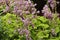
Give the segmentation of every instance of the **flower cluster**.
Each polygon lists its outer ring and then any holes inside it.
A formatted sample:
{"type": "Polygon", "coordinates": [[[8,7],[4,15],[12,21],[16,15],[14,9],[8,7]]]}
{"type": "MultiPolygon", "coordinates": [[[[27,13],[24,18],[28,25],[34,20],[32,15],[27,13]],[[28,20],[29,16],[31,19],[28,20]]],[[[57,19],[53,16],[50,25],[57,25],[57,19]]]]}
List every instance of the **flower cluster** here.
{"type": "Polygon", "coordinates": [[[54,9],[56,6],[56,0],[48,0],[48,4],[49,2],[51,9],[52,7],[52,11],[54,11],[54,9]]]}
{"type": "Polygon", "coordinates": [[[26,40],[32,40],[30,36],[29,38],[29,34],[30,34],[28,29],[28,25],[32,25],[33,28],[34,26],[31,21],[29,17],[25,18],[24,13],[27,17],[27,15],[32,14],[33,15],[32,19],[34,16],[34,14],[39,13],[39,11],[37,11],[35,7],[37,4],[33,4],[32,1],[28,0],[14,0],[13,4],[14,3],[13,13],[15,13],[15,14],[20,16],[23,23],[23,29],[19,29],[21,30],[19,31],[18,32],[23,35],[25,32],[26,40]]]}
{"type": "Polygon", "coordinates": [[[5,10],[4,8],[2,13],[6,13],[10,11],[10,4],[9,6],[10,2],[9,0],[2,0],[3,4],[4,2],[5,8],[5,10]]]}
{"type": "Polygon", "coordinates": [[[38,12],[35,7],[37,4],[33,4],[31,1],[25,0],[19,0],[17,1],[15,0],[14,5],[15,3],[14,10],[13,12],[19,15],[26,14],[36,14],[38,12]]]}
{"type": "Polygon", "coordinates": [[[0,4],[4,4],[4,0],[0,0],[0,4]]]}
{"type": "Polygon", "coordinates": [[[48,5],[45,5],[43,8],[42,13],[44,13],[44,16],[47,18],[52,19],[52,15],[53,17],[52,13],[49,8],[48,5]]]}
{"type": "Polygon", "coordinates": [[[25,29],[18,29],[19,34],[21,35],[25,34],[26,38],[26,40],[32,40],[29,34],[30,34],[29,30],[25,29]]]}
{"type": "Polygon", "coordinates": [[[55,33],[55,29],[51,29],[51,34],[54,36],[58,35],[55,33]]]}

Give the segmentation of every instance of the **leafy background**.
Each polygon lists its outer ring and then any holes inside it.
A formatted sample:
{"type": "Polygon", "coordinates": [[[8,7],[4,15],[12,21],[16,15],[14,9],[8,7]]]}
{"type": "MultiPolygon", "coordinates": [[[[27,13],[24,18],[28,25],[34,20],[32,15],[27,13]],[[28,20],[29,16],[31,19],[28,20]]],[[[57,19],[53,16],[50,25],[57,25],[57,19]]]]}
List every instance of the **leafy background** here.
{"type": "MultiPolygon", "coordinates": [[[[30,32],[30,34],[29,34],[32,39],[33,40],[60,40],[60,18],[58,17],[56,16],[58,16],[56,12],[54,15],[53,13],[53,19],[52,20],[50,19],[45,18],[47,17],[41,16],[36,16],[35,14],[36,18],[31,19],[32,24],[34,24],[34,28],[33,29],[31,25],[27,25],[29,26],[28,29],[30,32]]],[[[4,10],[6,6],[5,5],[1,5],[0,8],[0,40],[26,40],[26,36],[24,35],[19,34],[18,30],[19,28],[23,28],[24,23],[21,21],[21,17],[17,16],[17,15],[11,12],[7,12],[6,14],[1,15],[3,10],[3,8],[4,10]]],[[[32,14],[30,15],[28,15],[24,14],[24,17],[27,18],[33,16],[32,14]]],[[[11,7],[11,11],[12,9],[14,7],[11,7]]]]}

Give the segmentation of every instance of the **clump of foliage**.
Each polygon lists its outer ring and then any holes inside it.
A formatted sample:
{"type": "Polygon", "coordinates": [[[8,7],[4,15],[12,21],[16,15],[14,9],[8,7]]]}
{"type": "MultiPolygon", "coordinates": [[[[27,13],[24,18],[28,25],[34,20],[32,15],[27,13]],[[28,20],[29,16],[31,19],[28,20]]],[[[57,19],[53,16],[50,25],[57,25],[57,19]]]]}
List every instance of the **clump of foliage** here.
{"type": "Polygon", "coordinates": [[[38,16],[37,18],[32,20],[32,22],[34,25],[35,26],[34,29],[31,30],[31,32],[33,40],[57,40],[55,39],[59,40],[60,39],[59,34],[60,36],[60,24],[59,26],[60,23],[59,17],[58,19],[56,16],[56,14],[53,15],[55,15],[53,20],[47,19],[46,18],[42,16],[38,16]],[[59,23],[57,22],[58,20],[59,22],[59,23]]]}
{"type": "Polygon", "coordinates": [[[0,37],[1,40],[14,40],[14,39],[19,39],[19,35],[18,32],[15,31],[18,29],[18,27],[21,27],[23,24],[22,21],[19,18],[16,17],[16,15],[8,13],[6,15],[3,16],[1,16],[0,21],[2,22],[0,23],[0,28],[2,29],[0,31],[2,31],[0,32],[1,33],[1,36],[0,37]],[[2,32],[2,33],[1,32],[2,32]]]}
{"type": "Polygon", "coordinates": [[[12,1],[8,0],[4,0],[6,1],[1,1],[2,3],[6,3],[0,6],[0,40],[60,40],[60,20],[58,16],[57,12],[53,12],[57,10],[55,9],[56,7],[55,8],[56,4],[54,3],[57,1],[54,0],[50,0],[52,1],[48,0],[47,3],[43,8],[42,13],[44,13],[44,16],[37,16],[37,12],[38,13],[40,12],[35,9],[36,3],[34,6],[33,2],[32,2],[29,0],[10,0],[12,1]],[[48,3],[49,3],[51,8],[52,8],[52,12],[51,9],[49,7],[48,3]],[[53,2],[53,5],[55,5],[55,6],[53,6],[52,5],[53,2]]]}

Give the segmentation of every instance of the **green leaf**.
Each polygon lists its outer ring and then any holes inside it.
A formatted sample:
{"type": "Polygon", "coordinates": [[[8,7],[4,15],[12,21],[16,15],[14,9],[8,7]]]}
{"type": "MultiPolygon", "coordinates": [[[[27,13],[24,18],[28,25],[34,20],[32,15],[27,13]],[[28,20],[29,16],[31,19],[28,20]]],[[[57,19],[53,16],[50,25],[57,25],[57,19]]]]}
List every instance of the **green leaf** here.
{"type": "Polygon", "coordinates": [[[48,39],[51,40],[60,40],[59,38],[54,38],[52,39],[48,39]]]}
{"type": "Polygon", "coordinates": [[[43,38],[48,38],[49,34],[45,33],[47,34],[43,33],[43,31],[41,31],[37,33],[37,35],[38,39],[43,38]]]}
{"type": "Polygon", "coordinates": [[[42,24],[38,25],[45,29],[49,27],[49,25],[48,24],[44,24],[40,23],[42,24]]]}
{"type": "Polygon", "coordinates": [[[60,32],[60,31],[59,27],[56,27],[55,30],[56,33],[60,32]]]}
{"type": "Polygon", "coordinates": [[[42,31],[41,31],[37,33],[37,36],[39,39],[44,37],[44,35],[42,31]]]}
{"type": "Polygon", "coordinates": [[[46,23],[48,21],[45,17],[41,16],[37,16],[39,17],[37,19],[41,21],[43,22],[41,23],[46,23]]]}

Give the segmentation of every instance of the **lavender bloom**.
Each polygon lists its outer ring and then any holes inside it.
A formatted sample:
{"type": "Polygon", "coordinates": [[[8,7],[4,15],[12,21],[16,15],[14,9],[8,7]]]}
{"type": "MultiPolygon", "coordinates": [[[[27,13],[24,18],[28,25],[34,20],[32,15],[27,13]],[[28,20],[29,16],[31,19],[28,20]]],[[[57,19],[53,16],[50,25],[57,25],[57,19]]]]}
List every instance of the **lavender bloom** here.
{"type": "MultiPolygon", "coordinates": [[[[6,0],[4,1],[6,5],[6,7],[7,9],[5,9],[4,11],[8,9],[7,7],[12,7],[13,6],[13,11],[11,11],[10,9],[8,11],[10,10],[11,12],[16,13],[16,15],[19,15],[20,16],[21,14],[36,14],[36,13],[39,13],[39,11],[37,12],[37,11],[35,7],[37,4],[34,4],[30,0],[13,0],[13,1],[12,0],[11,1],[10,0],[6,0]],[[20,13],[19,10],[23,10],[20,13]],[[19,14],[20,14],[20,15],[19,14]]],[[[2,0],[0,0],[0,2],[2,2],[2,0]]],[[[6,11],[7,12],[7,11],[6,11]]]]}
{"type": "Polygon", "coordinates": [[[52,0],[48,0],[48,3],[52,2],[52,0]]]}
{"type": "Polygon", "coordinates": [[[23,19],[24,27],[28,28],[28,26],[30,23],[31,22],[29,18],[26,18],[24,21],[23,19]]]}
{"type": "MultiPolygon", "coordinates": [[[[35,9],[35,7],[37,4],[33,4],[30,0],[18,0],[16,1],[16,0],[14,1],[15,2],[15,6],[16,6],[14,9],[17,7],[18,9],[17,11],[19,10],[22,10],[22,12],[21,12],[22,14],[36,14],[37,13],[37,10],[35,9]],[[18,4],[18,5],[17,4],[18,4]]],[[[18,12],[17,12],[14,10],[16,12],[16,14],[18,14],[18,12]]],[[[20,13],[19,13],[20,14],[20,13]]]]}
{"type": "Polygon", "coordinates": [[[60,2],[58,1],[55,3],[59,4],[60,2]]]}
{"type": "Polygon", "coordinates": [[[51,32],[52,36],[56,36],[58,34],[55,33],[55,29],[51,29],[51,32]]]}
{"type": "Polygon", "coordinates": [[[26,35],[27,38],[29,35],[29,30],[25,29],[24,31],[26,35]]]}
{"type": "Polygon", "coordinates": [[[52,19],[52,13],[45,13],[44,16],[49,19],[52,19]]]}
{"type": "Polygon", "coordinates": [[[26,14],[30,14],[30,12],[29,11],[25,11],[26,14]]]}
{"type": "Polygon", "coordinates": [[[26,34],[24,35],[29,36],[29,30],[25,29],[18,29],[19,34],[26,34]]]}
{"type": "Polygon", "coordinates": [[[9,0],[5,0],[4,2],[6,5],[6,7],[3,11],[3,13],[9,12],[10,10],[9,2],[11,2],[9,0]]]}
{"type": "Polygon", "coordinates": [[[30,34],[29,30],[25,29],[18,29],[19,34],[21,35],[25,34],[26,38],[26,40],[32,40],[30,36],[28,35],[30,34]]]}
{"type": "Polygon", "coordinates": [[[10,1],[9,0],[5,0],[6,5],[9,6],[10,1]]]}
{"type": "Polygon", "coordinates": [[[54,9],[56,6],[56,1],[54,0],[48,0],[48,4],[49,2],[51,9],[52,7],[52,11],[54,11],[54,9]]]}
{"type": "Polygon", "coordinates": [[[4,1],[2,0],[0,0],[0,3],[4,1]]]}
{"type": "Polygon", "coordinates": [[[40,11],[37,11],[37,13],[40,13],[40,11]]]}
{"type": "Polygon", "coordinates": [[[24,28],[28,29],[28,26],[29,24],[33,26],[32,27],[34,26],[31,22],[29,18],[26,18],[22,15],[27,14],[33,14],[33,15],[37,13],[38,13],[40,12],[35,9],[36,4],[34,4],[29,0],[16,0],[18,1],[14,0],[14,10],[13,11],[15,14],[20,16],[23,23],[24,23],[23,27],[25,27],[18,33],[24,34],[25,33],[26,34],[26,38],[28,39],[25,40],[29,39],[27,38],[29,34],[28,31],[28,30],[23,31],[25,30],[23,30],[24,28]]]}
{"type": "Polygon", "coordinates": [[[55,1],[52,1],[50,4],[51,8],[54,9],[54,8],[56,5],[55,6],[55,1]]]}
{"type": "Polygon", "coordinates": [[[4,5],[5,3],[5,1],[4,0],[0,0],[0,5],[4,5]]]}
{"type": "Polygon", "coordinates": [[[19,34],[23,35],[24,33],[26,37],[26,40],[32,40],[30,36],[30,31],[28,30],[28,26],[31,25],[32,25],[32,28],[34,26],[28,16],[27,18],[24,17],[25,13],[27,15],[32,14],[33,15],[37,13],[39,13],[39,11],[37,11],[35,7],[37,4],[33,4],[30,0],[15,0],[13,1],[5,0],[6,8],[4,11],[5,12],[10,12],[8,11],[15,13],[16,15],[20,17],[23,23],[23,28],[22,29],[18,29],[19,34]],[[12,7],[13,6],[13,10],[11,11],[10,11],[10,7],[12,7]],[[12,4],[13,4],[13,5],[12,5],[12,4]]]}
{"type": "Polygon", "coordinates": [[[49,19],[52,19],[53,16],[48,6],[46,4],[43,8],[42,13],[44,13],[44,16],[49,19]]]}
{"type": "Polygon", "coordinates": [[[10,7],[8,6],[7,5],[4,11],[3,9],[3,13],[9,12],[10,11],[10,7]]]}
{"type": "Polygon", "coordinates": [[[18,9],[15,5],[14,7],[14,11],[12,12],[16,13],[18,9]]]}

